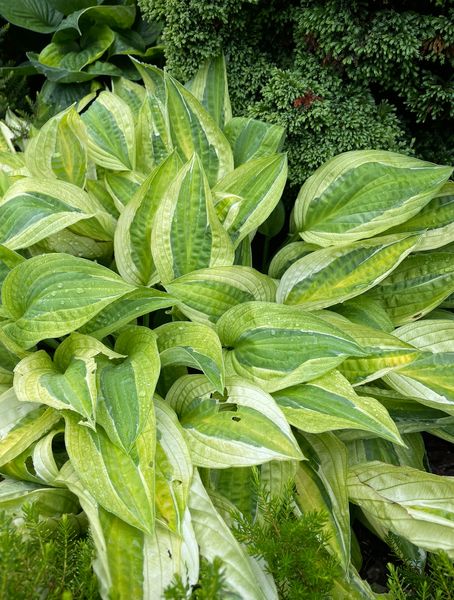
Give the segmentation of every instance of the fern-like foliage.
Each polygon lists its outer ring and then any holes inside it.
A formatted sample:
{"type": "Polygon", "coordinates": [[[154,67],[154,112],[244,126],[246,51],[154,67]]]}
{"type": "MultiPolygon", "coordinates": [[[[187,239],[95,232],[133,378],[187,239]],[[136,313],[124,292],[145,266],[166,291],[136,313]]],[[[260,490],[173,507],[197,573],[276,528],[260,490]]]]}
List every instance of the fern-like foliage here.
{"type": "Polygon", "coordinates": [[[321,600],[330,597],[335,577],[340,574],[340,568],[336,558],[329,553],[326,546],[328,537],[324,529],[326,518],[322,512],[308,512],[299,517],[295,513],[295,507],[292,485],[288,485],[282,494],[273,496],[262,485],[257,492],[257,511],[255,519],[236,513],[233,528],[236,538],[245,545],[251,555],[266,563],[268,572],[273,576],[280,598],[287,600],[321,600]]]}
{"type": "Polygon", "coordinates": [[[165,600],[222,600],[228,592],[225,583],[225,578],[223,562],[219,557],[215,557],[212,563],[206,560],[201,560],[199,579],[198,583],[192,587],[190,583],[183,581],[180,575],[176,575],[173,582],[164,592],[164,596],[165,600]]]}
{"type": "Polygon", "coordinates": [[[44,598],[48,600],[66,599],[95,600],[99,599],[97,581],[92,569],[92,561],[94,557],[94,549],[90,539],[80,535],[80,525],[76,517],[64,514],[59,520],[48,519],[44,520],[40,519],[36,507],[24,507],[23,517],[16,519],[6,513],[0,513],[0,599],[35,600],[44,598]]]}
{"type": "Polygon", "coordinates": [[[454,600],[454,564],[445,552],[441,552],[436,554],[432,553],[428,555],[425,567],[421,567],[408,559],[401,550],[398,541],[391,535],[387,540],[396,557],[397,564],[388,563],[388,579],[387,583],[390,600],[454,600]]]}

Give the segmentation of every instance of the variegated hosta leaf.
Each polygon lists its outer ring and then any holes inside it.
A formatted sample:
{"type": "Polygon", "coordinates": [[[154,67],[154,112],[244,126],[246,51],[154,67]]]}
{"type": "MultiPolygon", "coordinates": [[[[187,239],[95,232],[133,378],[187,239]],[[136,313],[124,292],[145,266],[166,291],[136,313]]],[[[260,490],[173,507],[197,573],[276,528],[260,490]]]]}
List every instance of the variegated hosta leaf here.
{"type": "Polygon", "coordinates": [[[28,247],[58,232],[67,227],[71,227],[76,232],[100,240],[111,240],[114,232],[116,223],[115,219],[108,214],[82,190],[75,186],[65,182],[31,178],[23,178],[10,187],[0,202],[0,242],[8,248],[15,249],[28,247]]]}
{"type": "Polygon", "coordinates": [[[224,132],[233,150],[235,167],[236,167],[250,160],[273,154],[281,151],[285,137],[285,131],[284,127],[245,117],[234,117],[225,124],[224,132]]]}
{"type": "Polygon", "coordinates": [[[358,386],[355,391],[360,395],[371,396],[380,402],[388,411],[391,417],[396,424],[400,432],[404,434],[425,431],[431,432],[454,423],[454,416],[448,416],[446,412],[426,406],[417,399],[405,396],[394,390],[380,387],[370,386],[358,386]]]}
{"type": "Polygon", "coordinates": [[[15,391],[19,400],[27,402],[33,401],[41,403],[56,409],[70,409],[85,419],[84,424],[95,428],[96,392],[96,364],[94,358],[88,358],[81,356],[74,356],[63,372],[57,366],[57,361],[53,362],[50,356],[43,349],[30,354],[19,363],[15,370],[15,391]]]}
{"type": "Polygon", "coordinates": [[[318,433],[340,429],[359,429],[398,443],[402,443],[398,430],[385,408],[375,398],[358,396],[352,386],[339,372],[334,370],[317,379],[305,384],[291,387],[274,393],[273,396],[291,425],[309,433],[318,433]]]}
{"type": "Polygon", "coordinates": [[[328,321],[354,339],[363,350],[363,356],[348,357],[338,368],[351,383],[355,385],[376,379],[395,369],[411,363],[417,359],[421,354],[419,350],[394,336],[381,330],[352,322],[338,314],[326,311],[319,313],[328,321]]]}
{"type": "Polygon", "coordinates": [[[182,529],[182,536],[174,534],[167,528],[157,522],[152,534],[147,534],[116,516],[104,510],[86,488],[68,460],[60,472],[59,479],[77,496],[90,524],[90,529],[98,556],[93,566],[99,582],[101,597],[105,600],[109,600],[114,596],[120,598],[144,599],[162,595],[164,591],[170,584],[175,574],[179,574],[184,582],[188,581],[193,585],[198,581],[198,549],[188,511],[186,511],[182,529]]]}
{"type": "Polygon", "coordinates": [[[116,341],[115,351],[124,357],[123,359],[111,360],[102,355],[98,355],[96,376],[98,393],[97,421],[104,429],[111,441],[127,452],[132,452],[133,445],[142,433],[145,427],[154,428],[153,408],[153,396],[160,370],[160,362],[155,333],[148,328],[132,326],[122,331],[116,341]]]}
{"type": "Polygon", "coordinates": [[[269,493],[271,498],[276,497],[281,497],[288,489],[289,485],[292,485],[298,468],[299,462],[295,461],[271,461],[260,466],[260,483],[264,488],[267,493],[269,493]]]}
{"type": "Polygon", "coordinates": [[[418,247],[419,250],[428,250],[435,249],[454,242],[454,182],[448,181],[436,195],[417,215],[386,233],[409,232],[422,232],[422,239],[418,247]]]}
{"type": "Polygon", "coordinates": [[[81,188],[85,186],[87,167],[87,150],[84,138],[85,132],[76,109],[73,106],[51,118],[46,122],[35,137],[30,139],[25,152],[25,159],[27,167],[33,176],[53,179],[55,178],[72,183],[81,188]]]}
{"type": "Polygon", "coordinates": [[[52,253],[63,253],[92,260],[103,262],[111,260],[113,253],[113,241],[101,241],[74,233],[68,229],[64,229],[55,234],[49,236],[42,240],[38,243],[28,248],[28,252],[33,256],[52,253]]]}
{"type": "Polygon", "coordinates": [[[201,66],[192,80],[185,84],[185,86],[210,114],[221,129],[232,119],[232,113],[227,82],[226,66],[224,57],[221,53],[217,58],[207,61],[201,66]]]}
{"type": "Polygon", "coordinates": [[[134,121],[132,112],[128,105],[119,96],[107,91],[102,91],[97,98],[83,114],[82,119],[86,127],[87,142],[89,157],[99,166],[112,170],[133,170],[135,166],[135,154],[136,156],[134,121]]]}
{"type": "Polygon", "coordinates": [[[111,442],[100,426],[94,431],[78,423],[78,419],[69,412],[65,413],[65,444],[71,462],[82,484],[101,506],[127,523],[146,533],[152,533],[154,529],[155,514],[154,503],[154,470],[153,466],[156,436],[155,429],[154,411],[150,411],[149,423],[136,440],[133,454],[129,454],[111,442]]]}
{"type": "Polygon", "coordinates": [[[155,461],[156,465],[155,475],[156,479],[156,499],[157,519],[163,521],[167,527],[176,532],[182,532],[184,517],[187,506],[189,491],[193,475],[193,467],[189,451],[184,438],[184,433],[173,410],[165,403],[155,397],[155,403],[157,430],[156,455],[155,461]]]}
{"type": "Polygon", "coordinates": [[[272,278],[280,279],[290,266],[300,259],[309,254],[315,250],[319,249],[319,246],[300,241],[295,242],[291,242],[279,250],[273,257],[270,263],[268,273],[272,278]]]}
{"type": "Polygon", "coordinates": [[[283,275],[277,291],[277,301],[288,304],[297,304],[309,309],[320,309],[339,303],[359,295],[376,285],[400,264],[416,246],[420,236],[401,235],[380,237],[344,245],[317,250],[301,258],[291,265],[283,275]]]}
{"type": "Polygon", "coordinates": [[[429,551],[438,552],[442,550],[454,559],[454,509],[452,499],[454,495],[454,478],[431,474],[409,467],[395,466],[376,461],[371,461],[349,468],[348,487],[350,501],[360,506],[366,517],[371,523],[378,522],[381,527],[406,538],[414,544],[429,551]]]}
{"type": "Polygon", "coordinates": [[[361,150],[340,154],[323,164],[304,184],[295,203],[293,217],[296,229],[302,236],[305,241],[325,246],[346,243],[374,236],[413,217],[437,194],[442,186],[449,178],[452,171],[450,167],[440,166],[398,154],[379,150],[361,150]]]}
{"type": "Polygon", "coordinates": [[[319,316],[315,316],[296,307],[260,302],[247,302],[232,308],[221,317],[217,324],[217,329],[222,345],[228,349],[225,356],[226,374],[234,373],[253,381],[267,391],[275,391],[316,378],[335,368],[349,356],[364,356],[364,351],[351,337],[319,316]]]}
{"type": "Polygon", "coordinates": [[[165,83],[168,94],[167,105],[171,134],[173,143],[183,158],[189,161],[195,152],[199,156],[210,186],[214,186],[217,181],[233,170],[233,154],[228,141],[213,118],[192,94],[172,77],[165,72],[165,83]]]}
{"type": "Polygon", "coordinates": [[[2,302],[12,321],[3,327],[4,333],[26,350],[42,339],[62,336],[82,326],[108,305],[134,289],[111,270],[90,261],[63,254],[49,254],[32,258],[16,266],[6,277],[2,287],[2,302]]]}
{"type": "Polygon", "coordinates": [[[363,325],[381,330],[387,333],[393,333],[394,326],[388,314],[379,302],[365,296],[361,296],[347,301],[332,308],[335,312],[359,325],[363,325]]]}
{"type": "Polygon", "coordinates": [[[255,231],[246,238],[242,240],[239,245],[235,250],[235,255],[234,264],[236,265],[250,267],[252,268],[252,251],[251,244],[252,240],[255,235],[255,231]]]}
{"type": "Polygon", "coordinates": [[[201,555],[211,562],[218,556],[222,559],[226,577],[226,584],[237,596],[245,600],[278,600],[276,589],[269,585],[267,589],[263,589],[263,579],[254,572],[246,552],[239,544],[222,518],[213,505],[197,473],[196,473],[193,480],[189,500],[189,504],[192,522],[199,547],[201,555]]]}
{"type": "Polygon", "coordinates": [[[113,80],[112,87],[114,94],[120,97],[130,108],[135,119],[137,118],[140,107],[141,107],[146,95],[146,91],[143,86],[128,79],[122,77],[113,80]]]}
{"type": "Polygon", "coordinates": [[[176,300],[168,294],[155,289],[145,288],[140,288],[126,294],[108,305],[81,327],[79,329],[80,333],[88,334],[98,339],[102,339],[112,333],[119,330],[127,324],[141,316],[163,308],[167,308],[176,304],[176,300]]]}
{"type": "Polygon", "coordinates": [[[77,513],[81,510],[76,496],[72,494],[69,490],[60,488],[46,487],[32,482],[18,481],[8,478],[0,482],[0,510],[9,512],[14,511],[21,512],[19,509],[25,504],[29,505],[33,504],[40,516],[47,517],[52,517],[59,516],[64,513],[77,513]]]}
{"type": "Polygon", "coordinates": [[[152,248],[153,258],[160,278],[163,283],[168,283],[174,279],[192,271],[212,266],[224,266],[233,264],[234,254],[233,247],[227,233],[219,221],[214,208],[210,190],[202,165],[197,155],[193,155],[192,159],[182,168],[164,195],[156,212],[152,233],[152,248]]]}
{"type": "Polygon", "coordinates": [[[151,252],[151,235],[154,218],[161,200],[164,196],[171,181],[175,178],[181,165],[177,155],[174,153],[156,169],[150,175],[141,185],[122,212],[115,233],[115,258],[118,271],[126,281],[135,285],[149,286],[158,279],[151,252]]]}
{"type": "Polygon", "coordinates": [[[368,296],[382,303],[395,325],[402,325],[417,319],[425,315],[440,304],[454,291],[454,262],[452,254],[448,252],[435,252],[431,253],[419,253],[408,257],[378,286],[368,292],[368,296]]]}
{"type": "Polygon", "coordinates": [[[0,466],[10,462],[51,429],[60,420],[61,416],[57,411],[39,405],[34,402],[19,402],[12,387],[0,395],[0,466]]]}
{"type": "Polygon", "coordinates": [[[397,391],[406,396],[413,398],[426,405],[454,415],[454,369],[452,368],[454,359],[454,352],[445,352],[433,353],[428,351],[421,354],[420,358],[405,366],[387,374],[383,379],[390,386],[397,391]]]}
{"type": "Polygon", "coordinates": [[[228,232],[235,247],[247,236],[254,231],[266,220],[278,203],[283,191],[287,176],[287,159],[285,154],[277,154],[249,161],[223,177],[213,188],[213,197],[216,211],[223,225],[228,232]]]}
{"type": "Polygon", "coordinates": [[[215,387],[218,392],[222,393],[224,388],[224,369],[221,343],[215,331],[206,324],[181,321],[164,324],[154,331],[158,337],[158,347],[162,366],[182,365],[201,370],[215,387]]]}
{"type": "Polygon", "coordinates": [[[143,102],[138,113],[136,128],[137,160],[137,169],[144,173],[149,173],[149,170],[159,165],[172,151],[174,146],[172,141],[170,128],[169,117],[166,105],[155,95],[148,93],[143,102]]]}
{"type": "Polygon", "coordinates": [[[286,419],[271,396],[249,382],[236,378],[226,379],[226,396],[220,396],[215,387],[204,375],[188,375],[182,377],[172,386],[166,398],[179,417],[194,465],[215,468],[221,468],[259,464],[271,460],[302,459],[301,455],[286,419]]]}
{"type": "Polygon", "coordinates": [[[420,433],[406,434],[402,438],[406,446],[397,445],[385,440],[376,438],[362,439],[353,440],[346,442],[348,460],[349,466],[376,460],[386,463],[398,466],[409,466],[417,469],[424,470],[425,452],[424,441],[420,433]]]}
{"type": "Polygon", "coordinates": [[[214,323],[229,309],[235,305],[254,300],[268,302],[275,302],[276,285],[272,279],[250,267],[234,265],[223,267],[214,267],[194,271],[176,279],[165,286],[169,293],[179,300],[179,309],[192,320],[204,323],[214,323]]]}
{"type": "MultiPolygon", "coordinates": [[[[210,478],[209,483],[210,497],[215,504],[215,506],[229,525],[234,517],[233,515],[235,510],[239,510],[243,515],[253,516],[256,511],[257,500],[254,493],[253,480],[253,467],[231,467],[233,468],[215,469],[210,469],[210,478]],[[223,507],[221,510],[221,503],[223,507]]],[[[272,461],[269,463],[265,463],[261,468],[270,464],[285,465],[287,461],[272,461]]]]}
{"type": "Polygon", "coordinates": [[[106,171],[104,175],[104,183],[107,190],[113,200],[116,210],[120,213],[122,212],[124,207],[129,203],[145,179],[144,174],[134,171],[106,171]]]}
{"type": "Polygon", "coordinates": [[[430,319],[428,318],[404,325],[394,331],[394,335],[405,342],[411,344],[419,349],[429,351],[434,353],[449,352],[454,352],[454,320],[448,319],[430,319]]]}
{"type": "Polygon", "coordinates": [[[347,476],[347,454],[345,446],[334,434],[326,433],[317,435],[306,434],[297,436],[299,443],[308,460],[299,463],[295,479],[297,493],[295,498],[298,505],[303,512],[322,511],[327,515],[328,521],[325,529],[329,535],[328,546],[338,559],[344,571],[348,570],[351,559],[350,555],[351,541],[350,518],[346,484],[347,476]]]}
{"type": "Polygon", "coordinates": [[[97,396],[96,383],[96,364],[95,357],[99,354],[105,354],[109,359],[118,358],[122,356],[113,352],[99,341],[89,337],[74,333],[61,343],[55,352],[53,359],[43,350],[31,353],[22,360],[15,368],[14,389],[18,399],[24,402],[38,402],[59,410],[69,409],[77,413],[86,419],[85,425],[95,428],[97,396]]]}

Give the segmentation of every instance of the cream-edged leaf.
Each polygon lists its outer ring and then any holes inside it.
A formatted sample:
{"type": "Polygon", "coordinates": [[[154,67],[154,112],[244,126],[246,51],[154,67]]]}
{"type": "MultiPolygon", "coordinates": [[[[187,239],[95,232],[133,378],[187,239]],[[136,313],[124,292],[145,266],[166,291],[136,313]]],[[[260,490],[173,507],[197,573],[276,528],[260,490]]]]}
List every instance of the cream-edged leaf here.
{"type": "Polygon", "coordinates": [[[301,233],[305,241],[325,246],[346,243],[374,236],[413,217],[436,195],[451,175],[452,169],[394,153],[380,150],[360,150],[340,154],[323,164],[305,183],[301,189],[295,204],[293,215],[296,230],[301,233]]]}

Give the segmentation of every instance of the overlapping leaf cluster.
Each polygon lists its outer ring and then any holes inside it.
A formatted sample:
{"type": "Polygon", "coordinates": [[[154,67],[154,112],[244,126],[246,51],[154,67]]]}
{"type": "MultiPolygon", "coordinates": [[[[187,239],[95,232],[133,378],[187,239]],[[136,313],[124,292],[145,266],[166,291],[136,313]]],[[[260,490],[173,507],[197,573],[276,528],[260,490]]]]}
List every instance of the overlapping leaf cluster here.
{"type": "Polygon", "coordinates": [[[83,510],[88,518],[97,552],[95,567],[103,598],[156,598],[177,573],[192,585],[198,580],[199,558],[224,560],[226,582],[233,596],[253,599],[277,597],[276,587],[265,566],[249,556],[230,531],[232,507],[260,518],[250,483],[250,468],[259,464],[262,485],[277,495],[292,477],[297,489],[295,511],[326,511],[330,549],[345,570],[334,591],[338,597],[374,597],[352,566],[349,501],[359,505],[370,526],[384,538],[389,531],[424,549],[454,554],[454,481],[423,471],[421,430],[452,440],[454,408],[453,383],[454,329],[451,308],[454,289],[454,199],[449,168],[381,151],[351,152],[332,159],[305,183],[296,201],[293,216],[294,239],[276,254],[266,275],[253,269],[251,244],[257,229],[277,206],[286,180],[286,156],[278,153],[284,132],[279,127],[231,116],[223,59],[205,65],[186,88],[160,69],[136,63],[146,87],[121,79],[91,102],[72,107],[50,120],[28,143],[24,153],[1,152],[0,251],[1,304],[0,320],[0,506],[16,511],[24,502],[35,502],[44,517],[83,510]]]}

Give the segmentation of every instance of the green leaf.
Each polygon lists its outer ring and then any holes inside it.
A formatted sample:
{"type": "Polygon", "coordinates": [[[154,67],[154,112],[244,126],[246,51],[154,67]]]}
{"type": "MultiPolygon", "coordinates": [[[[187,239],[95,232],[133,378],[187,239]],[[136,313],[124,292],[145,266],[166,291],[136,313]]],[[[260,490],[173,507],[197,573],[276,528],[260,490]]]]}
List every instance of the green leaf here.
{"type": "Polygon", "coordinates": [[[343,153],[336,156],[321,166],[304,184],[295,203],[293,217],[296,229],[302,236],[305,241],[325,246],[350,242],[374,236],[413,217],[437,194],[444,183],[449,179],[452,169],[390,152],[378,150],[362,150],[343,153]]]}
{"type": "Polygon", "coordinates": [[[301,305],[307,309],[321,309],[342,302],[365,292],[379,283],[404,260],[416,246],[421,236],[400,235],[380,237],[314,251],[294,262],[283,275],[277,291],[277,302],[301,305]]]}
{"type": "Polygon", "coordinates": [[[72,183],[79,187],[84,188],[86,179],[87,163],[87,152],[83,137],[83,127],[74,106],[48,120],[35,137],[30,140],[26,147],[25,156],[27,167],[33,176],[40,177],[55,178],[72,183]]]}
{"type": "Polygon", "coordinates": [[[400,444],[401,438],[396,426],[385,408],[378,401],[371,397],[358,396],[354,389],[344,377],[337,371],[331,371],[322,377],[305,384],[291,387],[274,393],[273,396],[291,425],[309,433],[319,433],[341,429],[359,429],[400,444]]]}
{"type": "Polygon", "coordinates": [[[173,150],[173,144],[171,136],[169,117],[166,106],[157,96],[147,93],[138,112],[136,130],[137,158],[137,169],[145,173],[149,173],[150,169],[160,164],[173,150]]]}
{"type": "Polygon", "coordinates": [[[319,313],[328,321],[356,341],[363,351],[363,356],[348,357],[338,368],[346,376],[353,385],[376,379],[395,369],[409,364],[418,359],[421,353],[416,348],[381,330],[352,322],[342,316],[326,311],[319,313]]]}
{"type": "Polygon", "coordinates": [[[277,204],[283,192],[287,176],[287,159],[285,154],[263,157],[246,163],[225,176],[216,184],[212,191],[216,210],[220,219],[236,247],[247,236],[261,225],[271,213],[277,204]]]}
{"type": "Polygon", "coordinates": [[[167,104],[172,140],[182,157],[189,161],[195,152],[200,159],[209,182],[210,186],[214,186],[217,181],[233,170],[233,156],[229,143],[213,118],[190,92],[165,72],[165,82],[168,93],[167,104]]]}
{"type": "Polygon", "coordinates": [[[67,69],[69,71],[79,71],[88,65],[94,62],[101,57],[112,44],[114,40],[114,33],[107,25],[97,25],[92,27],[82,34],[80,41],[76,41],[70,34],[59,41],[54,41],[43,48],[38,57],[38,61],[43,65],[55,68],[67,69]]]}
{"type": "Polygon", "coordinates": [[[337,313],[349,320],[359,325],[363,325],[381,330],[387,333],[392,333],[395,328],[386,310],[376,301],[365,296],[361,296],[347,301],[332,308],[337,313]]]}
{"type": "Polygon", "coordinates": [[[107,598],[113,595],[118,597],[147,598],[157,594],[162,595],[176,573],[180,574],[184,583],[188,579],[193,586],[198,581],[198,550],[191,524],[188,511],[186,511],[182,529],[182,536],[173,533],[157,521],[153,533],[149,535],[103,509],[88,491],[68,460],[60,472],[59,479],[78,497],[82,507],[89,520],[91,533],[96,548],[97,558],[93,566],[99,582],[102,597],[107,598]]]}
{"type": "Polygon", "coordinates": [[[454,352],[423,352],[420,357],[408,365],[389,373],[383,378],[385,382],[397,391],[406,396],[413,398],[426,405],[454,415],[454,373],[452,367],[454,356],[454,352]]]}
{"type": "Polygon", "coordinates": [[[454,352],[454,320],[440,318],[438,319],[425,319],[402,326],[394,331],[394,335],[403,341],[412,345],[422,350],[426,350],[434,353],[447,352],[454,352]]]}
{"type": "Polygon", "coordinates": [[[184,166],[167,190],[156,212],[151,239],[153,258],[162,283],[167,283],[180,276],[198,269],[214,266],[224,266],[233,264],[233,249],[227,233],[216,216],[208,183],[199,158],[195,154],[190,161],[184,166]]]}
{"type": "Polygon", "coordinates": [[[342,565],[344,572],[348,570],[351,558],[351,536],[348,497],[346,484],[347,476],[347,454],[345,446],[334,434],[327,433],[316,435],[306,434],[297,436],[301,447],[308,460],[300,462],[296,474],[295,481],[297,492],[295,496],[296,501],[303,512],[322,511],[327,515],[328,520],[326,530],[329,536],[328,544],[331,549],[342,565]]]}
{"type": "Polygon", "coordinates": [[[104,175],[104,183],[107,190],[113,200],[116,210],[120,213],[122,212],[124,207],[129,203],[145,179],[144,175],[136,171],[106,171],[104,175]]]}
{"type": "Polygon", "coordinates": [[[236,378],[226,379],[226,396],[220,396],[213,384],[203,375],[187,375],[178,379],[167,394],[166,400],[179,416],[194,465],[212,468],[224,468],[234,466],[248,466],[274,460],[300,460],[302,456],[299,450],[284,416],[271,396],[249,382],[236,378]]]}
{"type": "Polygon", "coordinates": [[[60,420],[61,415],[53,409],[38,405],[34,402],[22,402],[18,400],[12,388],[0,395],[0,467],[18,456],[50,430],[60,420]]]}
{"type": "MultiPolygon", "coordinates": [[[[54,37],[57,40],[67,36],[68,30],[73,34],[71,30],[75,30],[79,35],[83,35],[83,31],[94,22],[96,27],[107,25],[115,29],[128,29],[132,27],[136,16],[136,8],[132,5],[124,5],[125,3],[112,2],[112,5],[95,6],[80,6],[78,10],[69,14],[68,8],[63,12],[69,16],[61,22],[54,37]]],[[[89,4],[97,4],[98,2],[92,2],[89,4]]],[[[56,0],[50,0],[52,3],[56,0]]]]}
{"type": "Polygon", "coordinates": [[[217,331],[224,347],[228,348],[225,357],[226,371],[231,371],[260,385],[264,390],[272,392],[319,377],[335,368],[344,360],[350,356],[363,356],[363,350],[351,337],[319,316],[315,316],[296,307],[260,302],[247,302],[232,308],[221,317],[217,324],[217,331]]]}
{"type": "Polygon", "coordinates": [[[209,326],[197,323],[181,321],[164,324],[155,330],[158,340],[158,347],[162,366],[179,365],[191,367],[202,371],[218,392],[222,393],[224,388],[224,369],[221,343],[216,333],[209,326]]]}
{"type": "Polygon", "coordinates": [[[155,397],[155,404],[158,440],[156,444],[156,497],[157,519],[163,521],[165,525],[173,531],[182,533],[183,529],[184,516],[188,503],[189,491],[193,476],[193,467],[189,451],[184,438],[184,433],[173,410],[164,402],[155,397]]]}
{"type": "Polygon", "coordinates": [[[17,365],[15,372],[14,388],[19,400],[27,402],[38,402],[56,409],[69,409],[86,419],[82,424],[95,428],[96,390],[96,363],[93,357],[79,356],[75,355],[63,369],[59,364],[58,358],[54,362],[43,349],[30,354],[17,365]]]}
{"type": "Polygon", "coordinates": [[[43,339],[64,335],[82,326],[108,305],[134,289],[111,270],[86,260],[63,254],[49,254],[32,258],[14,268],[7,276],[2,287],[2,302],[14,322],[3,326],[3,331],[16,343],[27,349],[43,339]]]}
{"type": "Polygon", "coordinates": [[[154,528],[154,484],[153,461],[155,453],[155,440],[154,411],[150,411],[149,424],[136,440],[134,457],[112,443],[100,427],[96,432],[78,423],[76,418],[68,411],[65,415],[65,444],[72,464],[83,485],[101,506],[127,523],[146,533],[152,533],[154,528]]]}
{"type": "Polygon", "coordinates": [[[194,78],[184,85],[204,107],[213,118],[219,127],[223,129],[225,124],[231,120],[232,116],[232,112],[228,90],[226,68],[224,56],[222,54],[216,58],[205,62],[199,69],[194,78]]]}
{"type": "Polygon", "coordinates": [[[285,131],[284,127],[245,117],[234,117],[225,124],[224,132],[233,150],[235,168],[250,160],[277,153],[281,151],[285,137],[285,131]]]}
{"type": "Polygon", "coordinates": [[[18,249],[31,246],[67,227],[71,227],[79,233],[86,234],[98,240],[111,240],[115,227],[115,220],[107,213],[81,189],[69,183],[53,180],[37,179],[29,177],[18,181],[10,187],[0,202],[0,240],[3,245],[12,249],[18,249]]]}
{"type": "Polygon", "coordinates": [[[257,575],[253,568],[246,552],[236,540],[227,525],[213,505],[200,479],[199,474],[195,474],[191,490],[189,505],[194,529],[201,555],[211,562],[217,556],[222,559],[228,587],[239,597],[245,600],[262,600],[266,598],[270,600],[277,600],[277,592],[271,588],[263,590],[263,581],[257,575]]]}
{"type": "Polygon", "coordinates": [[[276,279],[280,279],[289,268],[292,265],[301,258],[319,249],[319,246],[299,241],[300,242],[292,242],[286,245],[277,252],[273,257],[270,263],[268,272],[270,276],[276,279]]]}
{"type": "Polygon", "coordinates": [[[398,466],[409,466],[417,469],[424,470],[425,454],[425,450],[424,441],[421,434],[412,434],[401,436],[406,446],[398,446],[388,441],[376,438],[368,439],[357,439],[346,442],[349,466],[353,466],[357,464],[375,460],[398,466]]]}
{"type": "Polygon", "coordinates": [[[119,96],[130,108],[135,118],[137,119],[137,115],[146,97],[146,91],[143,86],[133,82],[123,77],[122,77],[112,82],[112,90],[116,96],[119,96]]]}
{"type": "Polygon", "coordinates": [[[165,286],[167,290],[180,301],[179,309],[192,320],[204,323],[214,323],[229,309],[235,305],[254,300],[268,302],[275,302],[276,286],[272,279],[249,267],[234,265],[223,267],[214,267],[194,271],[178,278],[165,286]]]}
{"type": "Polygon", "coordinates": [[[407,257],[379,286],[368,292],[368,297],[380,302],[384,306],[395,325],[402,325],[422,317],[443,302],[454,290],[454,262],[451,252],[433,252],[431,253],[420,253],[407,257]]]}
{"type": "Polygon", "coordinates": [[[48,4],[49,4],[54,8],[65,15],[71,14],[75,11],[92,6],[98,5],[99,0],[47,0],[48,4]]]}
{"type": "Polygon", "coordinates": [[[115,258],[118,271],[127,282],[137,285],[150,285],[158,279],[151,251],[151,234],[155,215],[161,201],[165,195],[170,183],[176,176],[181,165],[180,158],[173,152],[168,158],[145,179],[125,208],[120,216],[115,234],[115,258]]]}
{"type": "Polygon", "coordinates": [[[134,119],[130,108],[121,98],[110,92],[102,91],[98,97],[82,115],[82,119],[87,129],[89,155],[95,163],[107,169],[122,171],[134,169],[136,151],[135,142],[134,119]]]}
{"type": "Polygon", "coordinates": [[[376,461],[371,461],[349,468],[348,493],[351,501],[360,506],[367,519],[373,523],[377,520],[381,527],[405,538],[414,544],[429,551],[437,552],[444,551],[452,558],[454,557],[454,513],[452,500],[454,493],[454,478],[431,474],[409,467],[395,466],[376,461]]]}
{"type": "Polygon", "coordinates": [[[454,182],[448,181],[428,204],[415,216],[389,231],[386,233],[411,232],[420,232],[422,235],[422,239],[417,250],[428,250],[435,249],[454,242],[454,182]]]}
{"type": "Polygon", "coordinates": [[[107,336],[119,330],[132,321],[141,316],[161,309],[170,307],[176,304],[176,300],[170,295],[155,289],[143,288],[139,288],[122,296],[104,308],[78,330],[82,333],[87,334],[98,339],[102,339],[107,336]]]}
{"type": "Polygon", "coordinates": [[[24,504],[29,505],[33,504],[40,516],[47,517],[53,517],[60,516],[64,513],[76,513],[80,512],[80,507],[76,497],[66,489],[48,487],[44,487],[38,484],[24,481],[16,481],[12,479],[4,479],[0,484],[0,509],[3,511],[16,511],[20,514],[22,514],[21,508],[24,504]]]}
{"type": "Polygon", "coordinates": [[[96,374],[98,393],[97,422],[102,426],[112,442],[130,453],[133,445],[146,426],[152,428],[154,422],[152,418],[153,410],[153,397],[160,370],[160,362],[155,333],[144,327],[131,326],[122,331],[115,343],[115,351],[124,357],[120,360],[111,360],[101,355],[97,357],[97,365],[98,369],[96,374]]]}
{"type": "Polygon", "coordinates": [[[56,30],[63,17],[63,15],[53,8],[50,2],[46,0],[19,0],[12,2],[9,0],[0,0],[0,14],[7,20],[15,25],[41,33],[50,33],[56,30]]]}
{"type": "Polygon", "coordinates": [[[102,75],[112,77],[121,76],[122,72],[114,65],[106,62],[96,61],[90,64],[83,70],[72,71],[65,67],[55,66],[51,66],[40,62],[38,54],[31,52],[27,52],[26,54],[31,63],[37,71],[46,77],[46,81],[43,87],[46,91],[46,97],[42,98],[44,103],[49,98],[51,106],[55,106],[55,110],[62,110],[68,108],[68,98],[71,102],[78,101],[85,96],[85,90],[79,86],[75,86],[70,89],[70,84],[79,84],[90,81],[102,75]]]}

